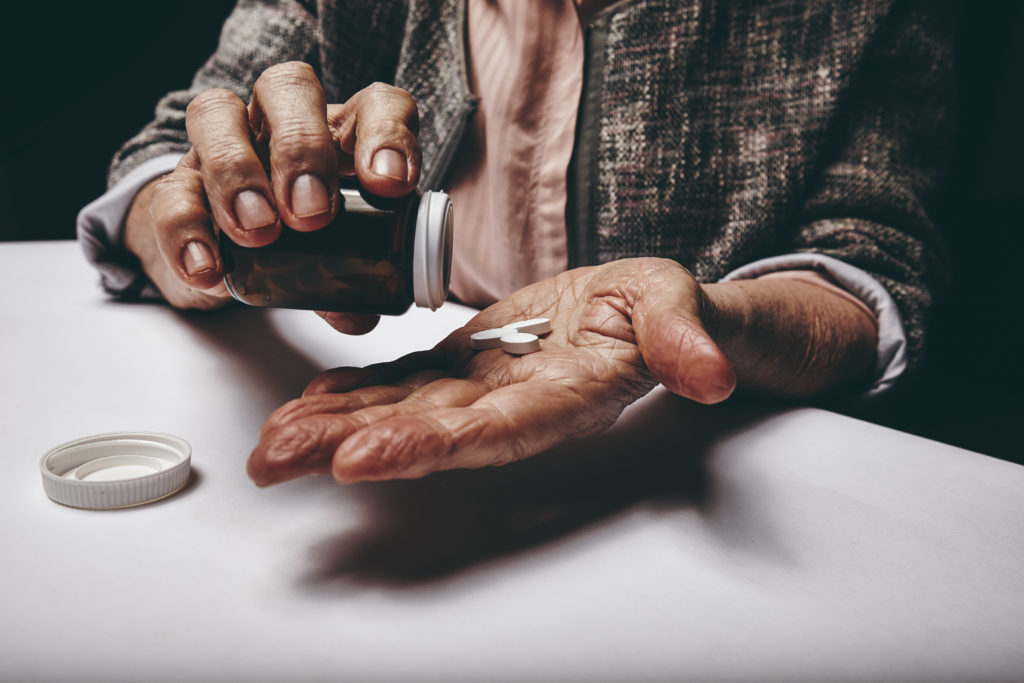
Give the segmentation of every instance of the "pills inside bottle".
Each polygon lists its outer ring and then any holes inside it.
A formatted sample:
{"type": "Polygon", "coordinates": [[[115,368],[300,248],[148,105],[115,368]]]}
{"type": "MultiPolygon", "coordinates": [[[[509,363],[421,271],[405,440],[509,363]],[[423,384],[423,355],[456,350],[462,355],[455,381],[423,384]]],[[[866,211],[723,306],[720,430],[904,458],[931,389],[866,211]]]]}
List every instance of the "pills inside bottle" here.
{"type": "Polygon", "coordinates": [[[452,211],[449,197],[443,192],[414,193],[395,199],[372,196],[352,181],[342,178],[339,215],[321,230],[303,233],[282,225],[282,235],[270,245],[257,248],[240,247],[221,233],[220,248],[225,270],[224,284],[235,299],[254,306],[398,315],[414,304],[436,310],[446,299],[450,277],[452,245],[452,211]]]}

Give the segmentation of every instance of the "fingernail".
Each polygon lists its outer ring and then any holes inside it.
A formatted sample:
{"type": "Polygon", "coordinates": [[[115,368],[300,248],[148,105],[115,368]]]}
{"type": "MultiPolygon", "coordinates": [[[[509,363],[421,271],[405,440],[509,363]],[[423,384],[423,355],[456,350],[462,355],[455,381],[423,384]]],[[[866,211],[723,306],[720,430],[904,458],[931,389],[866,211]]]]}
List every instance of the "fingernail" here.
{"type": "Polygon", "coordinates": [[[372,162],[372,169],[375,174],[391,179],[403,182],[407,182],[408,176],[408,171],[407,162],[404,156],[396,150],[388,148],[382,148],[375,153],[372,162]]]}
{"type": "Polygon", "coordinates": [[[271,225],[276,222],[276,215],[263,195],[255,191],[245,190],[237,195],[234,202],[234,210],[242,229],[248,231],[259,229],[271,225]]]}
{"type": "Polygon", "coordinates": [[[322,181],[310,174],[305,174],[295,179],[292,188],[292,210],[296,216],[302,218],[314,216],[326,213],[330,210],[330,204],[326,188],[322,181]]]}
{"type": "Polygon", "coordinates": [[[183,249],[183,262],[186,273],[190,276],[194,276],[200,273],[211,270],[215,267],[215,262],[209,248],[203,243],[199,241],[192,241],[187,243],[183,249]]]}

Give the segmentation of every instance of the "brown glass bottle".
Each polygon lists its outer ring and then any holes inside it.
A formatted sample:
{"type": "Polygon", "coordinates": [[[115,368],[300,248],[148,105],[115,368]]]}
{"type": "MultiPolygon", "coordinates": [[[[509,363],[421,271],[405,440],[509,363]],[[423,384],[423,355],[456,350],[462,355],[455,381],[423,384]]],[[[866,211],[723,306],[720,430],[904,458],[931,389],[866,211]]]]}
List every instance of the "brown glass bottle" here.
{"type": "Polygon", "coordinates": [[[341,312],[399,315],[413,303],[434,310],[442,304],[448,292],[452,243],[451,206],[447,195],[441,192],[413,193],[397,200],[372,196],[352,181],[343,179],[340,191],[341,207],[335,220],[320,230],[302,233],[283,225],[281,236],[270,245],[257,248],[241,247],[222,234],[219,240],[227,288],[233,297],[252,306],[291,308],[341,312]]]}

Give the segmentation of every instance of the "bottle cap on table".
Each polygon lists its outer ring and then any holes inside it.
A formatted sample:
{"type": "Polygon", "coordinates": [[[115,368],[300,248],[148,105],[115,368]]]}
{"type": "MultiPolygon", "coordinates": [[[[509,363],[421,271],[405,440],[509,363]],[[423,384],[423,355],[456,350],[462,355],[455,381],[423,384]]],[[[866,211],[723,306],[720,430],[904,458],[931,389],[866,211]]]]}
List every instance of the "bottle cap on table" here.
{"type": "Polygon", "coordinates": [[[137,506],[170,496],[184,487],[190,475],[191,447],[184,439],[168,434],[145,432],[115,432],[81,438],[54,447],[41,458],[40,465],[44,490],[53,501],[73,507],[91,509],[113,509],[137,506]]]}

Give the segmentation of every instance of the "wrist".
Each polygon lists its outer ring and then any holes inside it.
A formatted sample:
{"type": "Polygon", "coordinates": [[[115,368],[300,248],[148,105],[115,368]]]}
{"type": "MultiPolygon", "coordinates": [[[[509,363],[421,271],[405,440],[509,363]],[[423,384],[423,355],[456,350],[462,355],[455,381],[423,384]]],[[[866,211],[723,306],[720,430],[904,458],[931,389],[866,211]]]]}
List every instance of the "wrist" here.
{"type": "Polygon", "coordinates": [[[814,284],[794,279],[765,278],[714,283],[702,286],[702,319],[709,335],[722,350],[736,371],[739,388],[748,393],[773,396],[805,397],[829,393],[863,379],[874,365],[877,341],[877,328],[861,310],[847,299],[814,284]]]}
{"type": "Polygon", "coordinates": [[[730,282],[699,284],[699,312],[702,323],[708,334],[717,345],[725,351],[737,337],[739,332],[745,328],[744,321],[745,313],[742,292],[731,286],[730,282]]]}

